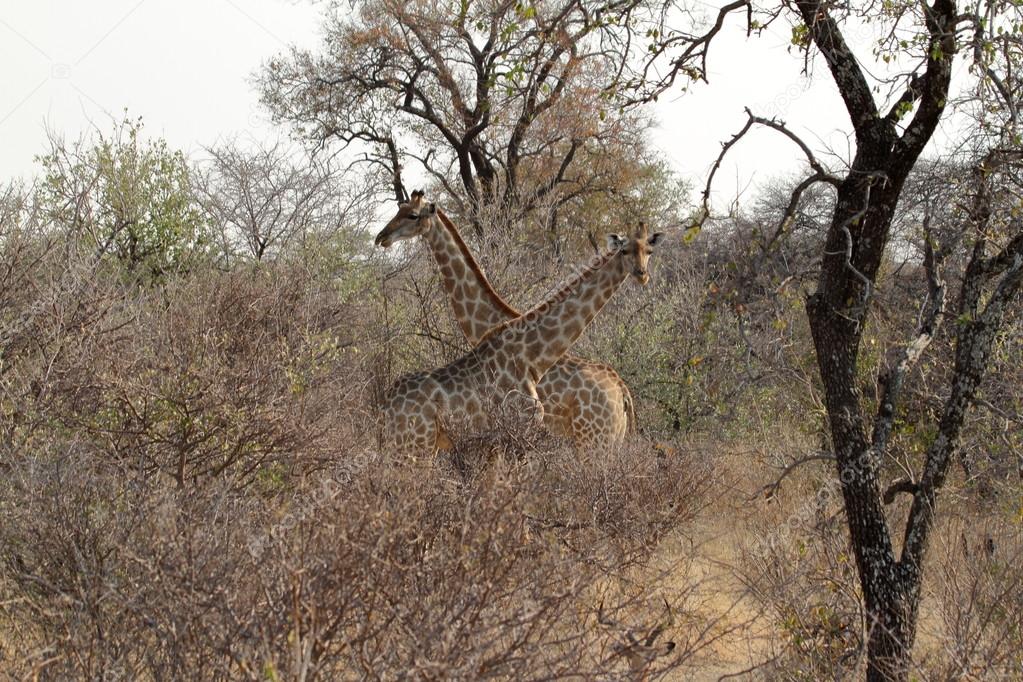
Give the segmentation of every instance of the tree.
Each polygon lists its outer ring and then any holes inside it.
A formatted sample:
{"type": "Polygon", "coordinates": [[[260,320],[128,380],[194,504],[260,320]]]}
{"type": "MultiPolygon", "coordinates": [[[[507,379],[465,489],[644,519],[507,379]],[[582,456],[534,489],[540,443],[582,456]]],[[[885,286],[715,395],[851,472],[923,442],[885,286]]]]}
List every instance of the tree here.
{"type": "Polygon", "coordinates": [[[37,158],[44,172],[36,194],[43,214],[52,223],[85,238],[97,257],[114,256],[132,276],[158,278],[185,263],[188,258],[204,250],[209,242],[200,208],[193,202],[188,162],[180,151],[170,149],[164,140],[144,141],[141,136],[143,122],[139,120],[121,122],[108,137],[100,133],[69,146],[54,136],[50,136],[50,151],[37,158]]]}
{"type": "Polygon", "coordinates": [[[855,141],[855,155],[840,173],[821,165],[807,145],[779,121],[763,119],[750,112],[746,126],[723,149],[722,156],[753,126],[765,126],[786,135],[804,151],[812,172],[796,187],[778,229],[783,230],[806,189],[819,182],[833,185],[836,195],[823,247],[816,291],[807,298],[806,307],[823,388],[838,476],[870,630],[867,645],[869,680],[905,679],[916,628],[922,572],[938,491],[944,482],[966,412],[973,402],[1006,308],[1017,299],[1023,272],[1023,237],[1018,204],[1006,210],[993,201],[996,185],[1019,171],[1019,111],[1023,90],[1018,68],[1023,64],[1022,10],[1016,3],[993,2],[962,10],[954,0],[835,5],[818,0],[797,0],[765,9],[767,22],[754,22],[750,0],[738,0],[721,9],[712,28],[698,36],[667,32],[655,54],[672,55],[671,67],[660,81],[642,78],[640,100],[664,91],[680,77],[704,79],[708,48],[730,12],[746,9],[750,31],[783,16],[793,20],[793,43],[805,53],[807,66],[820,55],[845,104],[855,141]],[[879,472],[908,372],[926,349],[944,315],[946,286],[942,271],[946,247],[927,234],[923,263],[930,282],[915,336],[891,355],[876,388],[881,398],[872,417],[859,370],[859,352],[877,279],[893,234],[893,220],[908,177],[936,129],[950,101],[953,62],[960,55],[969,60],[974,77],[970,100],[984,135],[974,137],[970,191],[974,199],[954,234],[970,246],[956,310],[955,367],[940,419],[916,481],[893,486],[887,497],[904,491],[914,496],[899,555],[883,504],[879,472]],[[844,35],[850,21],[878,21],[880,38],[873,52],[875,62],[868,71],[844,35]],[[892,87],[891,96],[879,102],[876,95],[882,84],[892,87]],[[888,74],[871,83],[870,73],[888,74]]]}
{"type": "Polygon", "coordinates": [[[631,44],[617,28],[628,16],[645,14],[645,0],[561,0],[531,4],[512,0],[463,0],[459,3],[400,2],[396,0],[363,0],[353,5],[333,3],[326,22],[324,51],[320,54],[294,49],[288,57],[271,60],[260,76],[263,100],[277,120],[294,124],[301,135],[321,143],[331,140],[369,144],[368,160],[384,169],[387,178],[397,177],[404,158],[416,162],[480,232],[484,229],[480,211],[489,208],[498,216],[531,211],[544,204],[553,212],[566,203],[614,189],[617,176],[606,167],[641,157],[647,120],[641,113],[610,106],[610,93],[629,55],[631,44]]]}

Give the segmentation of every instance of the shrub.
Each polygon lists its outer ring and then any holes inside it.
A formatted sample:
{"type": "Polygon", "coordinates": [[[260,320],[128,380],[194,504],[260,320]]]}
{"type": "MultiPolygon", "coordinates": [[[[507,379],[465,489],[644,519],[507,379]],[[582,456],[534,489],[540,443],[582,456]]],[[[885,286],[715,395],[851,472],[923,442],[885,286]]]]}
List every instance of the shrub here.
{"type": "MultiPolygon", "coordinates": [[[[0,533],[3,578],[0,585],[6,666],[14,674],[39,674],[43,679],[164,677],[330,679],[408,674],[419,677],[530,679],[607,672],[625,665],[616,654],[626,633],[597,623],[597,610],[639,627],[652,627],[666,600],[675,599],[665,573],[643,568],[658,538],[688,520],[700,504],[698,477],[678,465],[671,476],[627,478],[624,484],[637,487],[609,520],[606,510],[574,516],[578,524],[539,525],[538,514],[554,496],[564,508],[586,509],[598,498],[625,500],[602,475],[561,486],[551,472],[572,470],[569,452],[530,453],[544,458],[545,466],[495,461],[486,475],[464,484],[443,464],[394,462],[376,453],[349,459],[269,495],[254,488],[238,489],[224,480],[199,488],[174,489],[91,456],[70,442],[48,459],[15,466],[2,491],[7,521],[0,533]],[[628,576],[628,591],[615,586],[628,576]]],[[[678,666],[700,646],[699,639],[651,663],[661,671],[678,666]]]]}

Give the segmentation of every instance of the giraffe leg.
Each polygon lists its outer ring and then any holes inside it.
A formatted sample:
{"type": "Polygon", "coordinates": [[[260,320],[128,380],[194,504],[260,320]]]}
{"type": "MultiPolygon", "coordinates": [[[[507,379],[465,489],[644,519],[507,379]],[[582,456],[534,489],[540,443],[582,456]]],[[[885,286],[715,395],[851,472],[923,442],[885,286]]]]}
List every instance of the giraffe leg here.
{"type": "Polygon", "coordinates": [[[573,394],[568,394],[563,401],[551,406],[545,407],[545,424],[550,431],[557,435],[575,440],[575,423],[579,408],[577,397],[573,394]]]}
{"type": "Polygon", "coordinates": [[[418,450],[432,457],[436,455],[439,449],[446,449],[444,443],[450,448],[450,441],[439,424],[439,415],[431,403],[427,403],[417,418],[415,443],[418,450]]]}
{"type": "Polygon", "coordinates": [[[446,432],[438,421],[437,421],[434,428],[435,432],[434,445],[434,451],[447,452],[454,448],[454,444],[451,440],[446,432]]]}

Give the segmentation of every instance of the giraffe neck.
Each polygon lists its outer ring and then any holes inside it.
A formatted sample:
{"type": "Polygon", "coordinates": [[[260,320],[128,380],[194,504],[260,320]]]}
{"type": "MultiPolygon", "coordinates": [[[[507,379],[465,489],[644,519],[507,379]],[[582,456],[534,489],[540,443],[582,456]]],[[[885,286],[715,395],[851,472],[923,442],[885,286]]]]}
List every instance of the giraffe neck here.
{"type": "Polygon", "coordinates": [[[521,335],[526,351],[524,360],[534,377],[540,377],[566,353],[623,282],[628,274],[624,257],[621,252],[614,252],[596,257],[582,270],[551,296],[522,316],[521,322],[512,321],[503,328],[521,335]]]}
{"type": "Polygon", "coordinates": [[[439,269],[443,285],[448,294],[456,320],[469,342],[474,345],[492,328],[508,320],[519,317],[519,313],[502,299],[493,288],[454,225],[442,211],[437,210],[438,223],[425,232],[425,236],[439,269]]]}

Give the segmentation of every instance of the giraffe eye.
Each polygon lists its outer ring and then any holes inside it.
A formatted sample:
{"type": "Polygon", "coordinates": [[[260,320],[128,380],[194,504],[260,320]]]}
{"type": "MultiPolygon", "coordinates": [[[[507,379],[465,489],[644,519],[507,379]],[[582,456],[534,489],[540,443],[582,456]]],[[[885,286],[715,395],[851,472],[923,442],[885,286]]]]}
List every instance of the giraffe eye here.
{"type": "Polygon", "coordinates": [[[417,213],[411,213],[407,216],[411,219],[417,220],[419,218],[419,214],[417,213]]]}

